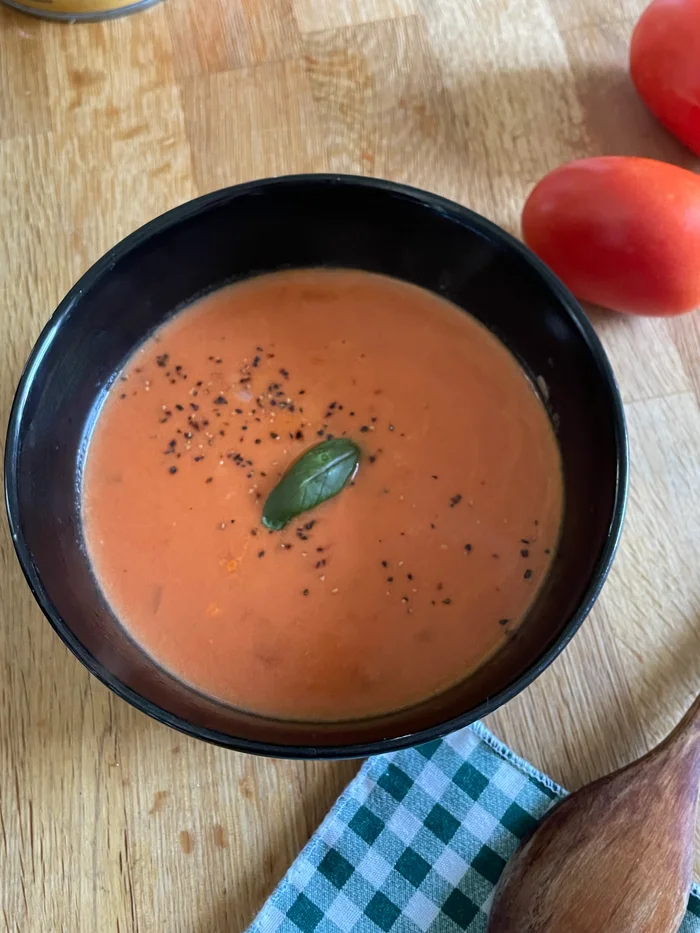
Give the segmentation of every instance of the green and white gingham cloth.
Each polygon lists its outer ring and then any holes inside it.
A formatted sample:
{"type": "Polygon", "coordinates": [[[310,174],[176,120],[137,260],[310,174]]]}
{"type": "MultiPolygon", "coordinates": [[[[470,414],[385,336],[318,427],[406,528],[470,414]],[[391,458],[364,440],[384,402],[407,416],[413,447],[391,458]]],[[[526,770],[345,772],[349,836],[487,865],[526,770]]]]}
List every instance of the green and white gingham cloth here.
{"type": "MultiPolygon", "coordinates": [[[[333,807],[249,929],[249,933],[425,933],[485,932],[494,884],[519,841],[565,791],[497,740],[480,722],[445,738],[419,747],[369,759],[333,807]]],[[[695,885],[680,933],[700,933],[700,891],[695,885]]]]}

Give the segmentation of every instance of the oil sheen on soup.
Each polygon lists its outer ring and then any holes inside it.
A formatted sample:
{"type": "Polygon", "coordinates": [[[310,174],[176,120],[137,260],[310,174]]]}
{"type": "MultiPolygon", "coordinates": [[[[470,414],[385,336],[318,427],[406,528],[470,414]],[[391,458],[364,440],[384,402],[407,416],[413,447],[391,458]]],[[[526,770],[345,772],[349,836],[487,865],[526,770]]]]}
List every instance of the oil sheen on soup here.
{"type": "Polygon", "coordinates": [[[359,271],[307,269],[268,274],[216,291],[175,315],[135,352],[110,389],[91,436],[83,468],[83,532],[94,572],[117,618],[153,659],[192,687],[226,703],[275,718],[326,721],[372,716],[419,702],[465,678],[499,649],[522,620],[548,571],[557,545],[563,502],[560,456],[548,415],[526,375],[506,348],[473,317],[432,293],[400,281],[359,271]],[[265,499],[297,457],[328,437],[350,437],[362,451],[356,479],[334,498],[295,518],[282,531],[270,531],[260,522],[265,499]]]}

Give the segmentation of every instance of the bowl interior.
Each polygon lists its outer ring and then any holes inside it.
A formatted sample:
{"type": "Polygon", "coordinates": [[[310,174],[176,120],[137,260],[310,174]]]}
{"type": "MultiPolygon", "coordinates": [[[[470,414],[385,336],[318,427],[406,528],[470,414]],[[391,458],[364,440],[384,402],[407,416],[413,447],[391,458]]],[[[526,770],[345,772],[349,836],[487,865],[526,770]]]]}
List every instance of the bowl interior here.
{"type": "Polygon", "coordinates": [[[625,433],[619,399],[605,356],[578,306],[558,282],[518,244],[480,217],[441,199],[388,184],[351,179],[311,176],[242,186],[199,199],[149,224],[103,258],[68,295],[39,341],[18,392],[8,438],[6,477],[8,508],[18,554],[40,604],[68,646],[109,686],[153,716],[202,737],[254,752],[307,756],[362,754],[430,738],[479,717],[518,691],[548,664],[584,617],[605,577],[622,521],[626,475],[625,433]],[[147,657],[118,624],[94,582],[83,547],[78,498],[81,449],[98,400],[133,349],[176,309],[219,285],[265,271],[304,266],[353,267],[391,275],[435,291],[475,315],[503,341],[544,389],[563,455],[566,503],[560,547],[551,572],[527,620],[506,647],[477,673],[455,688],[418,706],[376,719],[320,725],[267,719],[226,707],[190,690],[147,657]]]}

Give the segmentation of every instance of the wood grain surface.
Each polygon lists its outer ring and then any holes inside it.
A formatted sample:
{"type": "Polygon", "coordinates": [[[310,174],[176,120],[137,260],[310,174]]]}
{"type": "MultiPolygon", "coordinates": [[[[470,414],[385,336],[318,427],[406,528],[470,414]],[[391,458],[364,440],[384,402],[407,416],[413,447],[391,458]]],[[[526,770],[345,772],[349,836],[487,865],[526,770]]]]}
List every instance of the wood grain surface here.
{"type": "MultiPolygon", "coordinates": [[[[700,167],[643,109],[625,71],[629,35],[644,0],[167,0],[145,13],[107,23],[61,27],[0,8],[0,421],[5,423],[21,367],[43,324],[74,280],[115,241],[164,210],[218,187],[274,173],[329,170],[390,177],[456,198],[516,233],[523,199],[538,177],[562,161],[583,155],[633,153],[700,167]]],[[[0,529],[0,933],[236,933],[243,930],[357,767],[357,763],[292,763],[251,759],[189,740],[151,721],[111,695],[69,655],[37,610],[21,576],[4,523],[0,529]]],[[[631,495],[625,534],[613,572],[595,611],[564,655],[528,690],[487,723],[518,752],[572,788],[632,759],[660,739],[689,703],[700,682],[700,320],[697,313],[672,321],[632,319],[590,311],[611,358],[626,402],[632,453],[631,495]]]]}

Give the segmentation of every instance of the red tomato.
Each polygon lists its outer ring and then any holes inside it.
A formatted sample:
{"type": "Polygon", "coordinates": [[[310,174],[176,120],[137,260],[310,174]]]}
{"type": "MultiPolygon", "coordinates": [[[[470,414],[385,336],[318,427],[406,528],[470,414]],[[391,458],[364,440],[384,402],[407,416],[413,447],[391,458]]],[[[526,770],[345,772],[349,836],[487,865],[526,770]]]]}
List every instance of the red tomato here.
{"type": "Polygon", "coordinates": [[[599,157],[566,163],[543,178],[530,195],[523,210],[522,225],[525,242],[564,282],[579,298],[620,311],[649,315],[679,314],[700,305],[700,177],[682,168],[653,160],[630,157],[599,157]]]}
{"type": "Polygon", "coordinates": [[[633,33],[630,54],[631,77],[640,95],[653,114],[682,142],[700,156],[700,0],[654,0],[641,17],[633,33]]]}

